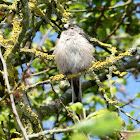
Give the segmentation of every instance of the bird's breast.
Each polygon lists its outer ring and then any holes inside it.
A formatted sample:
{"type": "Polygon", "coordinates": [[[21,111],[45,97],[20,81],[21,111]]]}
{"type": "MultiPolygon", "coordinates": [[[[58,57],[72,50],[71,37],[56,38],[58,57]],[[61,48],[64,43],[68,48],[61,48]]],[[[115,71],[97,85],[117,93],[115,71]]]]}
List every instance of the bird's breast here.
{"type": "Polygon", "coordinates": [[[55,58],[57,65],[58,68],[61,73],[77,73],[88,68],[92,65],[92,57],[93,59],[92,52],[92,46],[86,39],[81,37],[81,36],[76,35],[74,36],[62,36],[64,37],[60,39],[58,43],[55,52],[55,58]]]}

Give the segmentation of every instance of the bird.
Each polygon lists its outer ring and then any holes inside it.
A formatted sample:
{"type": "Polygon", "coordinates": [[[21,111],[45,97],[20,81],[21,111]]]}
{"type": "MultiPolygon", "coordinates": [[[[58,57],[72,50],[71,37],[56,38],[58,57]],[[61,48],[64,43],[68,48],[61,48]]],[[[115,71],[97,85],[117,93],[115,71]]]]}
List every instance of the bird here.
{"type": "MultiPolygon", "coordinates": [[[[60,37],[57,44],[56,45],[53,54],[54,52],[56,64],[59,71],[59,73],[66,75],[70,74],[74,74],[85,70],[91,67],[92,66],[92,62],[94,58],[93,55],[93,50],[94,48],[92,44],[86,39],[86,35],[82,28],[81,28],[75,24],[71,23],[66,23],[63,25],[63,29],[60,35],[60,37]]],[[[80,76],[77,76],[70,79],[69,80],[71,86],[72,92],[72,103],[81,102],[82,104],[82,92],[81,85],[80,76]]]]}

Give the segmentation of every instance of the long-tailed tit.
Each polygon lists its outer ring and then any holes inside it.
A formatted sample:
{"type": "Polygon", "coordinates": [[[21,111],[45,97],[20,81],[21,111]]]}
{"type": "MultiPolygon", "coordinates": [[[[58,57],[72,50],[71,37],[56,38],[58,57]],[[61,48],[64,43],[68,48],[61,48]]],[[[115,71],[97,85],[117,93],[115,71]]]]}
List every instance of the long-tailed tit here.
{"type": "MultiPolygon", "coordinates": [[[[84,31],[79,27],[77,25],[70,23],[66,23],[68,24],[64,24],[64,29],[61,34],[60,37],[60,38],[56,46],[54,51],[56,64],[59,71],[59,72],[68,75],[66,74],[71,74],[80,72],[89,68],[92,66],[93,55],[92,50],[94,49],[93,47],[86,38],[84,31]]],[[[73,103],[78,102],[82,102],[82,92],[81,87],[80,76],[79,76],[72,78],[69,80],[71,85],[72,91],[72,101],[73,103]]]]}

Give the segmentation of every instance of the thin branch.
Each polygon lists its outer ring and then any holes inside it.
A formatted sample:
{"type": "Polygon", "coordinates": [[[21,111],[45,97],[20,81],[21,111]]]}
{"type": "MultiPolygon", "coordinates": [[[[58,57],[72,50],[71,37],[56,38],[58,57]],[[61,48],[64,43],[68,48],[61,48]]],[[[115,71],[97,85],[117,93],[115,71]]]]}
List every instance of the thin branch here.
{"type": "Polygon", "coordinates": [[[26,47],[25,46],[28,41],[31,43],[32,42],[32,38],[34,38],[36,34],[37,30],[38,31],[44,20],[42,18],[41,21],[37,22],[35,27],[32,29],[31,28],[31,32],[30,30],[26,35],[26,37],[24,41],[23,42],[22,47],[26,47]]]}
{"type": "Polygon", "coordinates": [[[119,110],[131,119],[135,120],[137,123],[140,123],[140,120],[136,119],[133,117],[128,113],[122,110],[119,106],[115,105],[114,104],[115,108],[117,108],[119,110]]]}
{"type": "Polygon", "coordinates": [[[21,122],[18,114],[16,108],[14,100],[13,94],[10,94],[11,93],[11,90],[8,78],[7,67],[1,52],[1,47],[0,50],[0,57],[3,65],[4,73],[5,81],[7,86],[8,92],[10,95],[10,97],[12,108],[14,114],[18,124],[22,132],[25,139],[25,140],[29,140],[28,139],[26,131],[23,126],[21,122]]]}
{"type": "Polygon", "coordinates": [[[51,87],[53,91],[54,92],[56,97],[57,97],[59,101],[68,113],[69,115],[69,111],[64,104],[61,99],[56,92],[54,88],[52,83],[51,82],[51,87]]]}
{"type": "Polygon", "coordinates": [[[109,9],[120,8],[118,7],[123,7],[131,3],[132,1],[133,0],[128,0],[128,1],[122,4],[117,5],[109,7],[109,9]]]}
{"type": "Polygon", "coordinates": [[[36,87],[40,85],[47,84],[51,83],[50,82],[50,80],[46,80],[44,81],[40,81],[32,85],[26,86],[25,85],[25,90],[28,90],[36,87]]]}
{"type": "Polygon", "coordinates": [[[121,133],[134,133],[132,134],[136,133],[140,133],[140,131],[139,130],[135,131],[122,130],[121,129],[121,133]]]}
{"type": "Polygon", "coordinates": [[[105,17],[105,13],[109,6],[110,6],[111,0],[108,0],[104,6],[102,6],[104,7],[100,9],[102,9],[100,13],[102,13],[100,15],[96,20],[96,22],[94,26],[94,31],[96,32],[97,29],[100,25],[102,17],[105,17]]]}
{"type": "Polygon", "coordinates": [[[140,123],[140,120],[136,119],[128,113],[123,110],[117,105],[119,103],[116,101],[112,101],[114,100],[109,99],[105,92],[105,90],[102,83],[101,82],[98,76],[99,75],[96,75],[93,71],[94,76],[96,80],[97,86],[98,84],[101,93],[103,97],[106,102],[106,103],[108,106],[111,105],[115,107],[117,109],[123,113],[131,119],[135,120],[136,122],[140,123]]]}
{"type": "Polygon", "coordinates": [[[112,45],[110,44],[106,44],[102,42],[97,39],[90,36],[87,36],[88,40],[92,43],[94,43],[94,45],[98,46],[103,49],[110,54],[111,54],[111,51],[107,48],[112,48],[112,45]]]}
{"type": "Polygon", "coordinates": [[[128,11],[129,7],[129,6],[132,2],[134,0],[129,0],[131,1],[128,0],[128,2],[125,7],[125,9],[124,13],[123,13],[119,23],[118,23],[108,36],[103,40],[102,41],[102,42],[106,42],[116,31],[124,21],[125,18],[133,12],[133,10],[136,9],[137,5],[134,7],[134,9],[130,9],[132,10],[128,11]]]}
{"type": "MultiPolygon", "coordinates": [[[[27,70],[28,70],[32,63],[33,57],[32,57],[28,65],[22,74],[22,77],[21,78],[12,90],[10,94],[14,94],[13,93],[22,81],[27,70]]],[[[5,94],[0,101],[1,104],[2,102],[3,101],[8,97],[9,97],[9,94],[5,94]]]]}
{"type": "MultiPolygon", "coordinates": [[[[44,106],[39,106],[41,107],[37,109],[37,111],[40,117],[40,119],[42,119],[46,116],[49,116],[58,112],[58,110],[59,110],[63,107],[62,104],[59,104],[55,101],[53,101],[53,102],[49,104],[44,106]]],[[[64,105],[66,105],[72,101],[72,98],[71,89],[68,89],[60,98],[64,105]]]]}
{"type": "Polygon", "coordinates": [[[93,8],[95,9],[91,8],[93,9],[85,9],[73,10],[68,10],[66,11],[72,13],[85,12],[93,12],[97,9],[93,8]]]}
{"type": "Polygon", "coordinates": [[[49,68],[40,72],[31,74],[31,76],[36,76],[46,73],[51,70],[56,68],[57,67],[53,67],[49,68]]]}
{"type": "Polygon", "coordinates": [[[43,44],[46,39],[47,39],[49,34],[53,28],[51,28],[53,27],[49,28],[44,36],[41,40],[38,46],[39,49],[43,44]]]}
{"type": "Polygon", "coordinates": [[[137,106],[131,103],[133,102],[137,99],[133,98],[135,99],[129,99],[129,101],[122,100],[121,98],[117,97],[115,97],[118,101],[123,103],[125,104],[119,107],[122,108],[127,105],[129,105],[134,108],[139,109],[140,109],[140,106],[137,106]]]}
{"type": "MultiPolygon", "coordinates": [[[[39,133],[28,135],[28,138],[32,138],[42,136],[48,134],[60,133],[69,132],[73,130],[70,128],[66,128],[68,129],[61,129],[55,130],[57,129],[43,131],[39,133]]],[[[23,140],[23,139],[22,138],[22,140],[23,140]]]]}
{"type": "Polygon", "coordinates": [[[126,13],[123,13],[122,17],[120,21],[111,32],[102,42],[105,42],[113,35],[123,22],[127,15],[126,13]]]}
{"type": "Polygon", "coordinates": [[[24,78],[24,76],[27,71],[32,64],[32,61],[34,57],[32,55],[32,57],[26,68],[22,74],[22,77],[21,78],[12,90],[13,93],[22,81],[24,78]]]}

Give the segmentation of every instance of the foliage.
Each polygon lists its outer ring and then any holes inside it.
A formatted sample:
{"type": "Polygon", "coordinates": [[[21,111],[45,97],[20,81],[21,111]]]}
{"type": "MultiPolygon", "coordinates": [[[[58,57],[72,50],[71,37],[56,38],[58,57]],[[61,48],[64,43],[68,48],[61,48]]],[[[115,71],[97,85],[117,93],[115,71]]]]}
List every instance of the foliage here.
{"type": "Polygon", "coordinates": [[[4,65],[1,57],[0,66],[0,139],[19,139],[22,137],[26,137],[19,124],[13,108],[13,103],[10,96],[13,95],[17,113],[27,134],[30,139],[44,139],[48,138],[53,140],[57,138],[77,140],[78,139],[121,139],[135,139],[140,137],[134,134],[137,133],[138,125],[140,121],[139,116],[139,112],[140,106],[139,102],[140,92],[136,86],[138,82],[140,67],[139,61],[140,59],[139,49],[140,43],[140,3],[136,0],[101,0],[97,1],[85,0],[24,0],[0,0],[0,44],[1,50],[7,69],[8,74],[6,75],[4,65]],[[66,76],[58,73],[56,66],[53,53],[54,47],[57,43],[57,37],[61,34],[63,24],[68,21],[73,22],[81,27],[87,34],[87,39],[92,43],[95,48],[93,53],[96,60],[91,68],[79,73],[66,76]],[[85,75],[82,80],[83,103],[68,104],[71,102],[71,93],[70,86],[67,79],[77,75],[85,75]],[[9,77],[8,78],[10,90],[8,89],[8,85],[5,76],[9,77]],[[30,137],[34,133],[38,133],[38,136],[30,137]],[[81,120],[81,115],[85,117],[81,120]],[[62,133],[57,135],[54,133],[62,133]],[[74,115],[73,111],[77,112],[74,115]]]}
{"type": "Polygon", "coordinates": [[[113,113],[113,112],[111,113],[105,110],[99,110],[101,111],[96,111],[98,112],[91,114],[94,116],[91,119],[85,120],[81,122],[75,126],[75,129],[82,133],[82,132],[87,134],[91,134],[95,136],[104,136],[112,134],[116,130],[120,130],[121,126],[121,120],[118,116],[117,118],[117,113],[113,113]]]}

